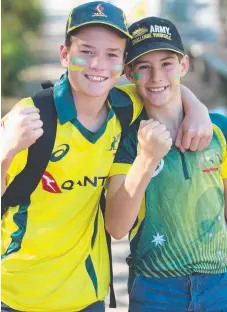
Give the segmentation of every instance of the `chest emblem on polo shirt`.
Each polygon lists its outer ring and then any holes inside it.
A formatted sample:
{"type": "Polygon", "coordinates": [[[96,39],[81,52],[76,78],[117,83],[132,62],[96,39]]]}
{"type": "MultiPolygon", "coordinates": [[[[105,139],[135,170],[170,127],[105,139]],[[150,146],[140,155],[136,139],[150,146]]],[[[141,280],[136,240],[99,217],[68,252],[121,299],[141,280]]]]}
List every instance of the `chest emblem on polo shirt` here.
{"type": "Polygon", "coordinates": [[[49,172],[45,171],[41,179],[42,182],[42,186],[45,191],[52,193],[62,193],[62,192],[58,185],[57,184],[57,183],[53,177],[49,172]]]}
{"type": "Polygon", "coordinates": [[[116,152],[116,151],[118,147],[121,136],[121,134],[120,134],[116,136],[113,136],[112,143],[111,141],[110,149],[107,150],[109,151],[113,151],[115,156],[116,152]]]}
{"type": "Polygon", "coordinates": [[[200,157],[199,162],[199,166],[201,169],[203,173],[207,173],[214,172],[219,170],[222,159],[220,155],[217,151],[213,150],[208,150],[210,151],[205,151],[200,157]]]}

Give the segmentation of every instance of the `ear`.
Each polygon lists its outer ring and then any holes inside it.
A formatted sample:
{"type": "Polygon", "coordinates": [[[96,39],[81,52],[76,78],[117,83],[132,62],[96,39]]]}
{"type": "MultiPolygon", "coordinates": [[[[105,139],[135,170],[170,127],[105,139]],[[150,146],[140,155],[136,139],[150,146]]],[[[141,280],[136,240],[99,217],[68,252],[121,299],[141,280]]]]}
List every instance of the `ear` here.
{"type": "Polygon", "coordinates": [[[62,44],[60,47],[60,60],[63,68],[68,68],[69,64],[69,54],[68,47],[66,45],[62,44]]]}
{"type": "Polygon", "coordinates": [[[185,55],[181,60],[180,64],[181,68],[180,71],[181,77],[184,77],[187,73],[189,69],[189,59],[187,55],[185,55]]]}
{"type": "Polygon", "coordinates": [[[131,66],[127,65],[125,65],[124,68],[124,72],[127,78],[130,82],[134,83],[133,73],[132,70],[131,66]]]}

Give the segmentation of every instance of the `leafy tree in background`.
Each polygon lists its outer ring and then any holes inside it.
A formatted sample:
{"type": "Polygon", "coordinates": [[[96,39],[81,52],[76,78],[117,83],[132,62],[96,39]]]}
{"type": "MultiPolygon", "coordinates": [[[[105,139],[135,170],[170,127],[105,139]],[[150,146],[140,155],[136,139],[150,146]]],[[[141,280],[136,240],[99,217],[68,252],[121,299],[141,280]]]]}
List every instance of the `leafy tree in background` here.
{"type": "Polygon", "coordinates": [[[6,96],[15,94],[16,90],[20,85],[18,77],[19,72],[31,63],[32,59],[32,55],[29,51],[29,43],[38,31],[40,25],[43,21],[44,15],[40,0],[26,0],[22,1],[16,0],[2,0],[1,4],[2,8],[2,94],[6,96]]]}

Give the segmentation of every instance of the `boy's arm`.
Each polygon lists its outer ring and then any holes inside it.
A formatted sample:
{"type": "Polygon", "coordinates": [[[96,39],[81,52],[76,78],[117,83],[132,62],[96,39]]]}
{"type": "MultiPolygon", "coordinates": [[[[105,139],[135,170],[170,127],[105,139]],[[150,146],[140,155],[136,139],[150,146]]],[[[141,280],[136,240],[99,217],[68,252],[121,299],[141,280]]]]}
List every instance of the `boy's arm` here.
{"type": "Polygon", "coordinates": [[[8,113],[6,117],[2,120],[1,135],[1,192],[1,196],[5,193],[7,186],[7,173],[12,162],[15,156],[22,150],[27,148],[33,144],[43,133],[42,127],[43,123],[40,119],[39,113],[36,107],[24,107],[16,106],[12,111],[8,113]]]}
{"type": "Polygon", "coordinates": [[[150,120],[145,122],[141,122],[138,134],[138,139],[140,146],[140,150],[127,176],[123,175],[117,175],[111,178],[108,186],[107,193],[106,211],[105,218],[106,229],[114,238],[119,239],[123,238],[129,231],[133,225],[139,212],[140,207],[146,188],[152,177],[152,176],[160,161],[168,152],[171,146],[172,142],[170,135],[165,126],[155,121],[150,120]]]}
{"type": "Polygon", "coordinates": [[[182,99],[183,104],[185,113],[185,117],[179,130],[176,141],[175,145],[183,152],[187,149],[194,151],[200,151],[209,145],[213,134],[212,124],[208,112],[208,110],[205,105],[201,103],[193,93],[185,86],[181,85],[181,89],[182,99]]]}

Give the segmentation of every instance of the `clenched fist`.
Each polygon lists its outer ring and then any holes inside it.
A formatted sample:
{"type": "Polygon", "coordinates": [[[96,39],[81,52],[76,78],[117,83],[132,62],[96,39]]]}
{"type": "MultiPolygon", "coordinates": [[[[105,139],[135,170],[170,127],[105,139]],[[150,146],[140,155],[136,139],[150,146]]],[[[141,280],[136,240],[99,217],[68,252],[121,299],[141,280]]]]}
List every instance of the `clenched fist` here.
{"type": "Polygon", "coordinates": [[[9,112],[6,118],[3,122],[2,126],[2,136],[3,148],[10,150],[16,153],[20,152],[20,151],[29,147],[36,142],[36,141],[43,133],[43,128],[42,130],[43,123],[40,119],[39,110],[35,107],[23,107],[17,106],[9,112]]]}
{"type": "Polygon", "coordinates": [[[172,145],[172,140],[170,136],[170,132],[166,130],[166,126],[152,119],[151,119],[147,121],[141,121],[138,133],[138,138],[140,149],[140,153],[142,153],[147,156],[146,157],[150,158],[155,159],[159,161],[168,153],[172,145]]]}

